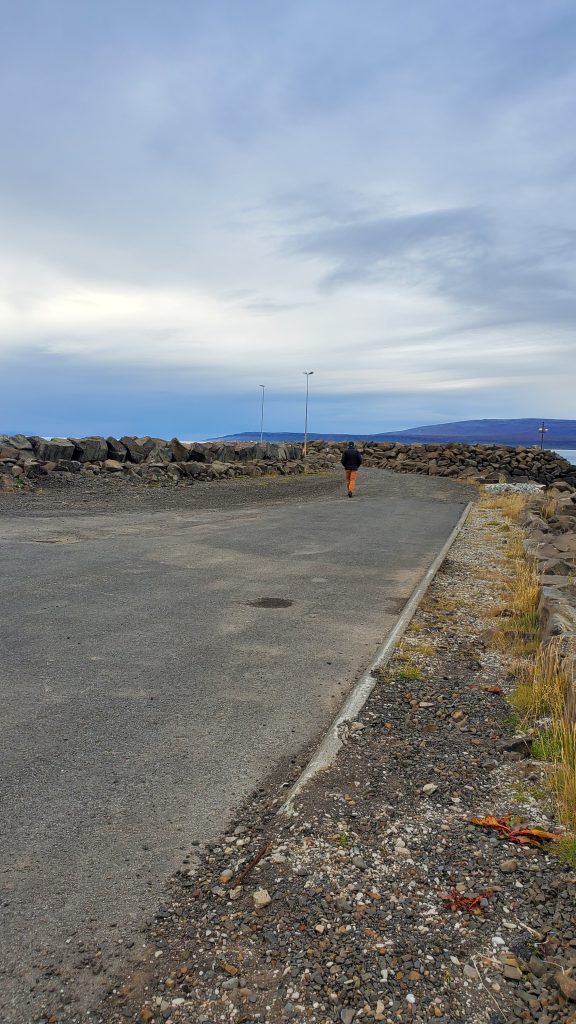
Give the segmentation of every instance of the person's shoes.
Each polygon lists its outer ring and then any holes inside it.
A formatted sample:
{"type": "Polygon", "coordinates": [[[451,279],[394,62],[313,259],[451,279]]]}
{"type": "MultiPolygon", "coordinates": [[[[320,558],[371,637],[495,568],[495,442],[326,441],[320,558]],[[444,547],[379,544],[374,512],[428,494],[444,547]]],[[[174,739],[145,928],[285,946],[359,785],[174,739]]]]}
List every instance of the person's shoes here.
{"type": "Polygon", "coordinates": [[[348,497],[351,498],[353,497],[353,493],[352,491],[348,491],[348,497]]]}

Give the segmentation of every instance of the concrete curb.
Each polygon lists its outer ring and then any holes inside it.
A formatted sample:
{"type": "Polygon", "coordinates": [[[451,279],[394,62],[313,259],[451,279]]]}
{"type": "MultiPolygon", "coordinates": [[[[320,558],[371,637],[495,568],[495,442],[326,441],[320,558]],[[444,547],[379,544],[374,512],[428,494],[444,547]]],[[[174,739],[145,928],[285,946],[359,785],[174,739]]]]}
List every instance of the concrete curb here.
{"type": "Polygon", "coordinates": [[[354,720],[365,704],[376,684],[376,680],[373,673],[387,663],[393,655],[397,642],[406,630],[426,592],[463,527],[474,503],[469,502],[447,540],[410,597],[388,638],[378,652],[375,659],[359,680],[336,716],[312,757],[288,793],[286,799],[277,812],[280,815],[290,816],[294,814],[294,800],[308,783],[319,773],[331,764],[345,741],[347,723],[354,720]]]}

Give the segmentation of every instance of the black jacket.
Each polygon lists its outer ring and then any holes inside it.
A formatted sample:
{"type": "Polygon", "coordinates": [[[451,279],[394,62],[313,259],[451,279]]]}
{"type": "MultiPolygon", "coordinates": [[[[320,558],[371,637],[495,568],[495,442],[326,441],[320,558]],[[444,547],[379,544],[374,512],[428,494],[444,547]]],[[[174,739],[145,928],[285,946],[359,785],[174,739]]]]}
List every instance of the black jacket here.
{"type": "Polygon", "coordinates": [[[346,470],[357,470],[362,463],[362,457],[359,451],[355,447],[345,449],[341,461],[342,464],[346,470]]]}

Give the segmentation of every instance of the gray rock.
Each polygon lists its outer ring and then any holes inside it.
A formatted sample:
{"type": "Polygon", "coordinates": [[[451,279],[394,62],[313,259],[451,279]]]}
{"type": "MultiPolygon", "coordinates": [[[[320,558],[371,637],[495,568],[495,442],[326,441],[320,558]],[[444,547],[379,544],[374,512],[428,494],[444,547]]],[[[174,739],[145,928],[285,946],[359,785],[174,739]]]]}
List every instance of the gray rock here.
{"type": "Polygon", "coordinates": [[[108,452],[108,457],[118,462],[123,463],[127,460],[127,448],[121,441],[109,436],[106,441],[108,452]]]}
{"type": "Polygon", "coordinates": [[[2,435],[0,438],[0,447],[6,445],[22,452],[32,451],[33,446],[29,438],[23,435],[11,435],[13,436],[2,435]]]}
{"type": "Polygon", "coordinates": [[[528,962],[528,967],[531,972],[535,977],[540,978],[546,973],[547,969],[547,965],[540,959],[536,956],[533,955],[528,962]]]}
{"type": "Polygon", "coordinates": [[[563,996],[571,1002],[576,1002],[576,980],[568,974],[562,971],[561,971],[554,974],[554,979],[563,996]]]}
{"type": "Polygon", "coordinates": [[[512,858],[501,861],[499,866],[502,873],[508,874],[513,873],[517,871],[519,866],[518,860],[515,858],[512,858]]]}
{"type": "Polygon", "coordinates": [[[190,453],[192,446],[191,444],[182,442],[176,438],[174,438],[170,441],[169,445],[173,458],[175,462],[187,462],[190,457],[190,453]]]}
{"type": "Polygon", "coordinates": [[[522,974],[519,968],[512,965],[507,964],[504,966],[503,973],[504,977],[508,980],[518,981],[522,980],[522,974]]]}
{"type": "Polygon", "coordinates": [[[128,460],[137,464],[142,463],[153,449],[156,445],[156,440],[149,437],[137,437],[123,436],[120,440],[127,450],[128,456],[128,460]]]}
{"type": "Polygon", "coordinates": [[[90,462],[103,462],[108,456],[108,443],[101,437],[94,436],[83,438],[76,438],[70,439],[74,442],[75,448],[75,458],[83,463],[90,462]]]}
{"type": "Polygon", "coordinates": [[[75,446],[73,442],[68,439],[56,438],[48,440],[41,438],[35,438],[33,446],[35,457],[39,460],[45,462],[58,462],[62,460],[71,461],[74,456],[75,446]]]}

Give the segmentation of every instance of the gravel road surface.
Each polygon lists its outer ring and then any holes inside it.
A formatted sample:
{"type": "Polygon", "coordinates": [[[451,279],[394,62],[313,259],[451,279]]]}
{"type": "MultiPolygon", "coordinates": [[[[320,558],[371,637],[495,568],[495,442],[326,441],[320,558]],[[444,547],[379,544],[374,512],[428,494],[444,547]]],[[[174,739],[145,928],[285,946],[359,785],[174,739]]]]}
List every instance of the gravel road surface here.
{"type": "Polygon", "coordinates": [[[354,501],[344,497],[339,476],[269,482],[264,486],[233,483],[147,493],[132,491],[132,509],[126,512],[124,491],[106,499],[78,492],[5,496],[0,521],[3,654],[0,670],[0,696],[4,712],[0,796],[3,836],[0,858],[3,898],[0,943],[1,1018],[9,1024],[39,1020],[50,994],[62,989],[72,1016],[88,1007],[118,969],[157,906],[163,883],[195,845],[216,840],[241,802],[258,787],[294,772],[390,629],[403,605],[457,521],[469,494],[466,488],[448,481],[375,472],[364,472],[354,501]],[[12,516],[6,498],[17,498],[12,516]]]}

